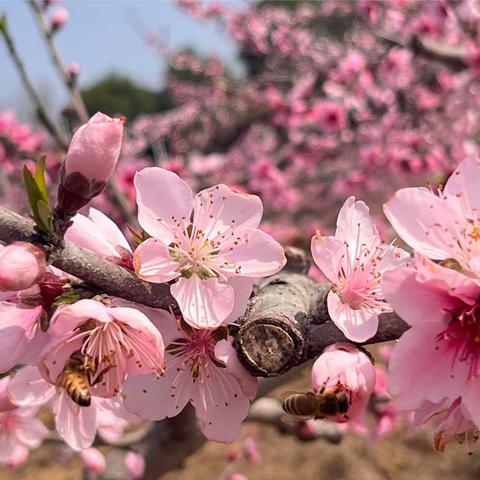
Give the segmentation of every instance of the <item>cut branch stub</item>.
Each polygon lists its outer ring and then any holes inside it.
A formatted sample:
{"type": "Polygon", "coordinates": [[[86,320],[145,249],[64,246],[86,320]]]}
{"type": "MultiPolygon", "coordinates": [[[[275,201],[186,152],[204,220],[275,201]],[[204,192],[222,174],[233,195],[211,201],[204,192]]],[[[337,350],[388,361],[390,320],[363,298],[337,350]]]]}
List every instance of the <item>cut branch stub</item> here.
{"type": "Polygon", "coordinates": [[[304,360],[305,354],[305,340],[311,323],[320,323],[326,320],[323,308],[324,298],[330,287],[320,285],[302,274],[286,272],[282,272],[268,279],[261,284],[258,294],[250,299],[245,315],[240,320],[241,327],[236,338],[236,346],[241,359],[252,374],[267,377],[280,375],[304,360]]]}

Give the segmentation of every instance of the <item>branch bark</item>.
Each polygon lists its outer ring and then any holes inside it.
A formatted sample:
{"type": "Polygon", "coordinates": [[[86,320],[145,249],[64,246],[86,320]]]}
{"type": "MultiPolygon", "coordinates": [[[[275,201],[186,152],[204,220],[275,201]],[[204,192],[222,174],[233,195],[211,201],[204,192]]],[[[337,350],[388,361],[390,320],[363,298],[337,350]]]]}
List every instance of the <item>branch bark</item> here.
{"type": "MultiPolygon", "coordinates": [[[[54,248],[50,253],[49,259],[52,265],[94,286],[110,295],[119,297],[155,308],[168,308],[176,305],[174,298],[170,295],[169,286],[165,284],[154,284],[140,280],[131,272],[120,266],[101,258],[66,241],[64,248],[54,248]]],[[[0,206],[0,241],[11,243],[15,241],[23,241],[35,243],[39,243],[39,238],[32,221],[0,206]]]]}
{"type": "MultiPolygon", "coordinates": [[[[240,328],[236,335],[235,345],[242,362],[253,376],[272,377],[283,374],[293,367],[318,356],[329,344],[348,341],[329,318],[325,300],[330,286],[319,284],[305,275],[308,265],[306,254],[297,249],[287,248],[286,253],[289,260],[284,271],[263,281],[256,295],[250,299],[245,315],[239,320],[240,328]]],[[[92,285],[105,293],[152,307],[166,309],[177,306],[167,284],[154,284],[140,280],[132,272],[77,247],[69,242],[65,242],[65,248],[51,248],[49,259],[54,266],[92,285]]],[[[39,243],[39,237],[35,231],[33,222],[5,208],[0,206],[0,241],[8,243],[19,241],[39,243]]],[[[380,315],[379,332],[365,344],[396,340],[409,326],[395,314],[380,315]]]]}

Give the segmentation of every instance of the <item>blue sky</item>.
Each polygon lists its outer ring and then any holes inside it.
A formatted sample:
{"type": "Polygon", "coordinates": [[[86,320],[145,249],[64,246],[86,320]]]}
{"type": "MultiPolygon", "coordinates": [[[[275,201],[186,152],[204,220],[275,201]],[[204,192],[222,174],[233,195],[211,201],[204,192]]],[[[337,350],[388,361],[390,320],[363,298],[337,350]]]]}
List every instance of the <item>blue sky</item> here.
{"type": "MultiPolygon", "coordinates": [[[[141,31],[154,31],[173,48],[189,45],[202,52],[216,54],[234,65],[236,52],[234,43],[218,24],[193,19],[167,0],[66,0],[63,5],[69,10],[70,19],[64,28],[57,36],[57,43],[67,63],[74,62],[79,63],[81,70],[80,81],[82,85],[91,83],[110,71],[123,72],[147,87],[156,88],[161,87],[165,62],[146,45],[141,31]]],[[[0,11],[7,14],[10,30],[30,75],[49,107],[56,109],[66,97],[61,83],[56,72],[51,65],[41,36],[28,6],[24,0],[0,0],[0,11]]],[[[0,109],[13,108],[24,118],[29,115],[30,103],[19,81],[19,77],[0,39],[0,109]]],[[[239,1],[232,1],[232,5],[240,6],[239,1]]]]}

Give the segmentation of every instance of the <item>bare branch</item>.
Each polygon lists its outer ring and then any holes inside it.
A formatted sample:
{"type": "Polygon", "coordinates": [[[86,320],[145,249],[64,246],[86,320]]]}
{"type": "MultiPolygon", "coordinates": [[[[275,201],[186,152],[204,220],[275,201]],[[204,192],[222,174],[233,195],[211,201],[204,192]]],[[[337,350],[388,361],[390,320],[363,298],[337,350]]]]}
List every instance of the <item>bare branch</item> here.
{"type": "Polygon", "coordinates": [[[78,87],[75,82],[72,82],[63,59],[54,41],[52,31],[39,4],[34,0],[26,0],[32,10],[38,25],[45,39],[52,62],[56,68],[70,93],[71,102],[81,122],[84,123],[88,121],[88,113],[78,87]]]}
{"type": "MultiPolygon", "coordinates": [[[[110,295],[119,297],[155,308],[168,308],[177,304],[171,295],[168,284],[154,284],[140,280],[133,273],[114,263],[104,260],[89,252],[79,248],[67,241],[64,248],[56,248],[51,251],[49,259],[54,266],[96,287],[110,295]]],[[[8,243],[15,241],[24,241],[38,243],[40,239],[35,230],[33,222],[3,207],[0,207],[0,241],[8,243]]]]}
{"type": "Polygon", "coordinates": [[[3,37],[8,51],[16,67],[22,82],[36,109],[37,114],[40,120],[60,148],[65,150],[67,146],[67,141],[58,129],[54,122],[50,118],[45,109],[35,88],[17,51],[13,38],[10,34],[5,15],[2,18],[2,28],[0,28],[0,32],[3,37]]]}

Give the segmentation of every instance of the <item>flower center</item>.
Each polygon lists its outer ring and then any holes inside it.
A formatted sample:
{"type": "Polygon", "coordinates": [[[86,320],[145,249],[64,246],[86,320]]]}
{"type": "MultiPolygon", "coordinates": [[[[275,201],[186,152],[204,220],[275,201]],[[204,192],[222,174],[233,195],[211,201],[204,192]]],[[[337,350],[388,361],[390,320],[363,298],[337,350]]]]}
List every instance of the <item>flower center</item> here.
{"type": "Polygon", "coordinates": [[[452,367],[455,361],[466,362],[468,366],[468,378],[476,377],[479,369],[480,347],[480,304],[475,304],[472,306],[465,306],[458,312],[454,314],[453,319],[444,331],[443,331],[436,336],[437,345],[442,343],[452,352],[452,367]]]}

